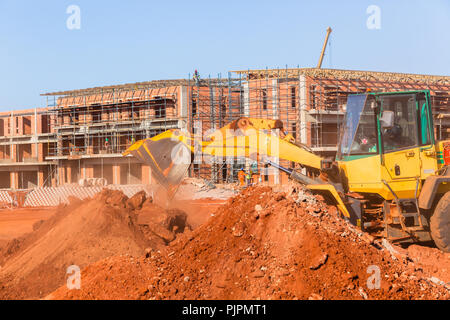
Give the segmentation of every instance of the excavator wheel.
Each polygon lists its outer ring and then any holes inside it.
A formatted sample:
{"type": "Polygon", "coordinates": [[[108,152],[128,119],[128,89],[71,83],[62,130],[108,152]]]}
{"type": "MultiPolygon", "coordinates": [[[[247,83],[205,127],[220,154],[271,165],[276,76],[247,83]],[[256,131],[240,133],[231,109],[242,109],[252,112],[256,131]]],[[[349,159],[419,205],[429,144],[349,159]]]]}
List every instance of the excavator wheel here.
{"type": "Polygon", "coordinates": [[[439,201],[430,220],[431,235],[437,247],[441,250],[445,252],[450,252],[450,192],[447,192],[439,201]]]}

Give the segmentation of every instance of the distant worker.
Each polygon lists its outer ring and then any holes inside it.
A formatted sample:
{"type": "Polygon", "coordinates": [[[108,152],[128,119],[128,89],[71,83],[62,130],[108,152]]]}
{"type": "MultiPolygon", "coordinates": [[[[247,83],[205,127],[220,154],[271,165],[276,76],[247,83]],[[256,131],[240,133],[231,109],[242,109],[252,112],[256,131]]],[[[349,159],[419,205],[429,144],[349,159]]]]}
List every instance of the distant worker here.
{"type": "Polygon", "coordinates": [[[247,186],[250,186],[251,184],[251,176],[250,172],[247,172],[246,175],[246,182],[247,186]]]}
{"type": "Polygon", "coordinates": [[[109,148],[109,142],[108,138],[105,138],[105,140],[104,144],[105,150],[108,150],[109,148]]]}
{"type": "Polygon", "coordinates": [[[196,85],[199,85],[200,81],[200,76],[197,70],[197,68],[194,72],[193,79],[194,80],[196,85]]]}
{"type": "Polygon", "coordinates": [[[258,174],[258,165],[256,161],[255,161],[251,164],[250,169],[250,179],[252,184],[256,182],[257,181],[256,177],[258,174]]]}
{"type": "Polygon", "coordinates": [[[244,170],[245,169],[241,168],[238,173],[239,185],[241,186],[245,186],[245,179],[246,175],[244,170]]]}

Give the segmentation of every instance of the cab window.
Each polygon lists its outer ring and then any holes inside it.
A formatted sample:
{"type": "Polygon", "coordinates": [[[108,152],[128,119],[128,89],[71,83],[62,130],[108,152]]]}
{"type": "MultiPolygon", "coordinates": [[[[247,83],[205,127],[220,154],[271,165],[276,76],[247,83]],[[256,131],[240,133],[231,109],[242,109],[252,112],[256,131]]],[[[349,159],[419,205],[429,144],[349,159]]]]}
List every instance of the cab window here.
{"type": "Polygon", "coordinates": [[[426,100],[424,99],[420,99],[419,102],[419,113],[420,135],[420,142],[421,146],[431,144],[431,140],[429,126],[429,122],[427,108],[426,100]]]}
{"type": "Polygon", "coordinates": [[[377,148],[376,121],[374,109],[370,105],[370,99],[368,99],[362,112],[360,115],[358,126],[350,151],[350,155],[373,154],[378,153],[377,148]]]}
{"type": "Polygon", "coordinates": [[[388,127],[382,127],[381,132],[384,152],[388,152],[401,149],[413,147],[417,145],[418,136],[417,125],[417,112],[415,95],[389,96],[381,97],[382,110],[383,112],[387,111],[393,113],[393,123],[388,127]]]}
{"type": "Polygon", "coordinates": [[[377,141],[376,119],[374,110],[375,98],[367,95],[355,95],[348,97],[347,110],[345,119],[342,127],[340,147],[338,153],[338,158],[342,159],[343,156],[357,155],[378,154],[377,141]]]}

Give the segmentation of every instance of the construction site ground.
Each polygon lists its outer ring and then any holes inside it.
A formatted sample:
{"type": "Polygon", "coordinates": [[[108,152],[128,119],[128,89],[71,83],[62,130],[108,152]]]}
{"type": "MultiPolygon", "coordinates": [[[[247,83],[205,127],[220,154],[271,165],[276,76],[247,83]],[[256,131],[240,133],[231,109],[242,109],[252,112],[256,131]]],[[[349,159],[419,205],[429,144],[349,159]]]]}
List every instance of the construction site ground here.
{"type": "Polygon", "coordinates": [[[140,192],[129,198],[120,191],[106,189],[89,199],[83,200],[71,198],[70,203],[51,208],[1,209],[0,217],[0,299],[450,299],[450,256],[431,246],[415,245],[402,248],[372,237],[358,230],[340,218],[336,208],[328,204],[319,196],[314,196],[294,184],[276,188],[258,186],[237,190],[236,186],[218,186],[213,189],[199,181],[189,180],[182,185],[174,200],[169,201],[156,192],[152,197],[140,192]],[[67,287],[67,268],[74,265],[81,268],[81,288],[75,289],[67,287]]]}
{"type": "Polygon", "coordinates": [[[26,233],[33,232],[33,224],[41,220],[45,220],[52,216],[55,211],[55,208],[22,208],[18,209],[0,209],[0,245],[5,243],[9,240],[19,237],[26,233]]]}

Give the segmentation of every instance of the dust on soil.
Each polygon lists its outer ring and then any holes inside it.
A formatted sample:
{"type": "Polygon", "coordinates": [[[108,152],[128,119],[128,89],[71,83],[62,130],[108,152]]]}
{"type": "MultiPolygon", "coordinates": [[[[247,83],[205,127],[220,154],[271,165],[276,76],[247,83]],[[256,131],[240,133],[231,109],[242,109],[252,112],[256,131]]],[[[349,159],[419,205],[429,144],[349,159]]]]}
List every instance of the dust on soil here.
{"type": "Polygon", "coordinates": [[[423,270],[425,273],[437,278],[446,283],[450,286],[450,253],[445,253],[440,250],[436,248],[431,248],[418,245],[412,245],[407,248],[407,257],[415,264],[415,268],[419,270],[423,270]]]}
{"type": "Polygon", "coordinates": [[[50,208],[24,208],[10,209],[8,208],[0,209],[0,248],[2,243],[5,243],[10,240],[21,236],[25,234],[33,231],[33,225],[37,222],[48,219],[56,212],[56,208],[48,207],[50,208]]]}
{"type": "Polygon", "coordinates": [[[47,220],[35,223],[33,232],[5,243],[0,251],[0,299],[19,299],[43,297],[65,283],[67,268],[73,264],[83,268],[92,263],[110,256],[122,254],[137,257],[142,256],[148,248],[158,249],[164,246],[175,238],[175,234],[183,231],[186,227],[186,214],[182,211],[166,210],[152,203],[152,199],[146,197],[142,191],[129,199],[121,192],[105,189],[91,199],[82,201],[78,199],[72,198],[69,205],[62,205],[57,208],[55,214],[47,220]],[[137,220],[145,220],[148,215],[152,216],[148,223],[137,220]]]}
{"type": "MultiPolygon", "coordinates": [[[[47,297],[54,299],[283,299],[450,299],[449,290],[426,270],[418,265],[407,255],[397,257],[374,241],[339,218],[335,207],[330,207],[297,189],[287,192],[275,192],[267,186],[247,189],[220,207],[208,221],[196,230],[182,234],[167,247],[149,252],[145,256],[135,257],[120,255],[91,264],[82,271],[83,284],[80,290],[69,290],[63,286],[47,297]],[[377,283],[372,276],[380,270],[380,289],[371,289],[377,283]]],[[[448,265],[449,254],[434,257],[438,266],[448,265]]]]}

